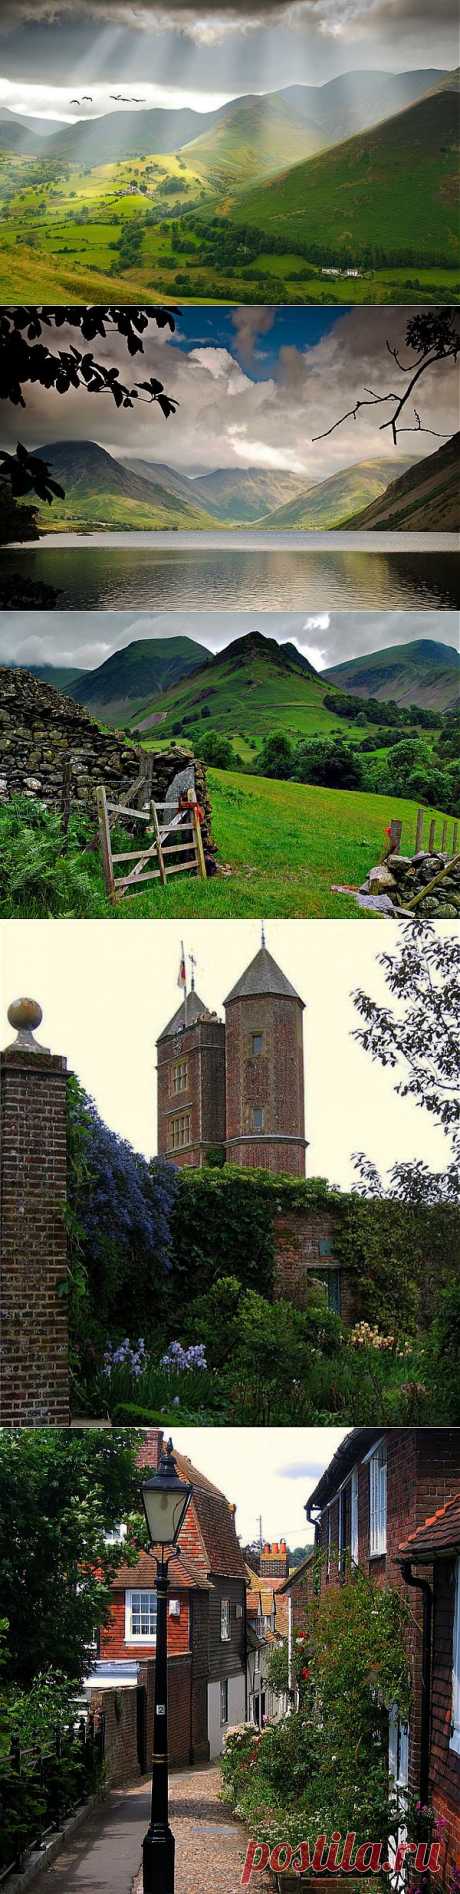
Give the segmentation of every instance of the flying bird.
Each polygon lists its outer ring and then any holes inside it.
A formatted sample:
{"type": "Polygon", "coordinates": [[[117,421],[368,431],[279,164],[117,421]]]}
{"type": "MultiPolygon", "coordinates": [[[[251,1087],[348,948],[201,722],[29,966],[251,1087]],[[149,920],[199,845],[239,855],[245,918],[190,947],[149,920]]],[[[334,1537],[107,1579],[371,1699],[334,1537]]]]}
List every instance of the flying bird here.
{"type": "Polygon", "coordinates": [[[82,97],[82,101],[80,102],[93,102],[93,100],[92,95],[83,95],[82,97]]]}

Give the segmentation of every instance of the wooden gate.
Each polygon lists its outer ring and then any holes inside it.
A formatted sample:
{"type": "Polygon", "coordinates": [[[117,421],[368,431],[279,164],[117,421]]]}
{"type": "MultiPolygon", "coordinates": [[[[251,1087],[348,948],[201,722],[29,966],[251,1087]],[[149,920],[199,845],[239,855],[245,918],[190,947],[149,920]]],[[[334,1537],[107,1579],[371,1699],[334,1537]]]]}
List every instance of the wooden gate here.
{"type": "Polygon", "coordinates": [[[196,872],[200,879],[207,878],[199,811],[195,791],[188,791],[186,803],[160,802],[150,801],[148,808],[138,808],[109,801],[104,786],[96,791],[100,846],[106,891],[113,901],[138,888],[140,884],[157,878],[164,886],[169,876],[183,872],[196,872]],[[116,823],[128,820],[131,824],[140,823],[146,831],[144,841],[153,834],[153,839],[147,847],[140,842],[129,849],[113,853],[112,830],[116,823]],[[128,872],[116,877],[114,872],[115,866],[128,863],[130,867],[128,872]]]}

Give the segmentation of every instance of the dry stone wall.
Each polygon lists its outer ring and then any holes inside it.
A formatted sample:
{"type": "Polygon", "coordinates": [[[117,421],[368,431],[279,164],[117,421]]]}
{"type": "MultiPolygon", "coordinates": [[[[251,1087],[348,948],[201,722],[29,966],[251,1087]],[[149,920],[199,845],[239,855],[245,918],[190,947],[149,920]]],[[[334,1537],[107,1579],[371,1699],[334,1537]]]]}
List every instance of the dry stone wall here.
{"type": "Polygon", "coordinates": [[[198,800],[204,810],[203,837],[206,847],[211,845],[211,813],[204,765],[178,746],[159,752],[145,751],[125,740],[120,732],[102,730],[84,708],[27,672],[0,667],[0,800],[9,800],[14,794],[23,794],[59,807],[65,794],[66,769],[70,772],[70,800],[95,812],[95,789],[102,783],[111,799],[120,801],[139,776],[141,769],[151,774],[151,793],[158,802],[165,798],[175,776],[192,763],[198,800]]]}
{"type": "Polygon", "coordinates": [[[457,919],[460,915],[460,860],[449,860],[445,853],[420,851],[412,857],[405,857],[399,853],[389,854],[385,861],[372,868],[360,891],[363,905],[370,905],[390,914],[404,914],[408,903],[416,896],[420,896],[413,911],[414,918],[427,919],[457,919]],[[445,870],[441,879],[435,880],[445,870]]]}

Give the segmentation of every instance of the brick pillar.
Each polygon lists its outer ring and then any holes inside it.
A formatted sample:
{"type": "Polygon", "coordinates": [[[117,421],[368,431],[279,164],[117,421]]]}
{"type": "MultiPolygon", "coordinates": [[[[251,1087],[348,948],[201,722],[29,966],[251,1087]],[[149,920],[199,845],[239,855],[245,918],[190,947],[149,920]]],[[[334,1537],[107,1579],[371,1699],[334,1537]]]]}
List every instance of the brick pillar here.
{"type": "Polygon", "coordinates": [[[16,1040],[0,1054],[0,1420],[3,1425],[69,1425],[68,1327],[66,1301],[58,1292],[67,1270],[67,1243],[64,1213],[66,1192],[66,1061],[35,1042],[33,1029],[40,1024],[42,1013],[37,1003],[23,999],[10,1006],[7,1017],[18,1030],[16,1040]]]}

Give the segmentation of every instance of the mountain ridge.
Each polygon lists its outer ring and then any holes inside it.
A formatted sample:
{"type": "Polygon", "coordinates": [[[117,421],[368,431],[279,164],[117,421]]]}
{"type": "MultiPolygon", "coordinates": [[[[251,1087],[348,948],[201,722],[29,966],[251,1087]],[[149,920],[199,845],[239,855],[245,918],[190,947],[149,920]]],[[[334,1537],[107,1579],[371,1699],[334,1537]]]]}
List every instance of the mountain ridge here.
{"type": "Polygon", "coordinates": [[[460,706],[460,656],[455,647],[432,640],[411,640],[406,644],[386,647],[357,658],[345,660],[324,670],[321,675],[337,688],[362,699],[373,697],[383,702],[395,702],[403,708],[411,704],[441,710],[457,710],[460,706]]]}

